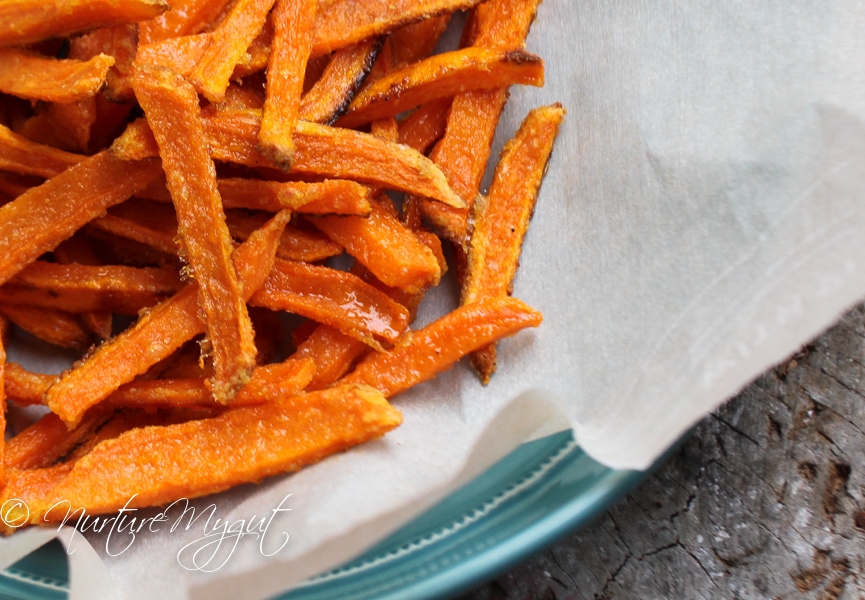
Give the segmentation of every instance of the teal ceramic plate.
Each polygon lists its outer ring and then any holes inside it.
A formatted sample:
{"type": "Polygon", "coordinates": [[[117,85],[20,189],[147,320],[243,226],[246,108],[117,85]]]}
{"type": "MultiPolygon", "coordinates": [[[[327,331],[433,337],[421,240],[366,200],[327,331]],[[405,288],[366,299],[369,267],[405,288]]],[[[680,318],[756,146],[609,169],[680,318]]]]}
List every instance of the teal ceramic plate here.
{"type": "MultiPolygon", "coordinates": [[[[414,600],[447,597],[478,584],[553,542],[557,538],[584,524],[636,485],[646,473],[611,470],[588,457],[575,443],[569,431],[522,445],[479,477],[352,562],[280,596],[280,600],[317,600],[338,598],[342,600],[414,600]]],[[[0,597],[28,599],[63,599],[69,586],[64,549],[53,542],[15,564],[0,575],[0,597]]]]}

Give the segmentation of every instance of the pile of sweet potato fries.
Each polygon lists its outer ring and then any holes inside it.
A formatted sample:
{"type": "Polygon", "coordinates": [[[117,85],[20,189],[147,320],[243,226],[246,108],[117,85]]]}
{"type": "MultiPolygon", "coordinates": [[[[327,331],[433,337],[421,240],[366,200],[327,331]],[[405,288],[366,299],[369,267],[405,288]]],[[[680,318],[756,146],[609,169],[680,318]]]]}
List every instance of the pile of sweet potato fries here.
{"type": "Polygon", "coordinates": [[[79,507],[91,514],[155,505],[211,493],[295,469],[388,432],[403,419],[388,399],[469,356],[484,383],[496,369],[496,340],[541,323],[540,313],[511,296],[520,250],[564,110],[558,105],[533,109],[501,154],[488,193],[480,190],[499,118],[512,84],[543,85],[544,62],[523,47],[541,0],[176,0],[9,0],[0,4],[0,316],[4,333],[11,324],[53,344],[82,350],[82,358],[60,376],[35,373],[0,356],[4,427],[7,403],[45,406],[45,416],[5,440],[0,461],[2,521],[7,533],[22,523],[52,523],[79,507]],[[450,245],[461,289],[460,307],[423,328],[410,328],[418,303],[447,269],[443,244],[450,245]],[[458,50],[434,52],[454,15],[467,11],[458,50]],[[286,313],[296,315],[288,345],[279,339],[286,313]],[[351,256],[352,267],[339,270],[329,258],[351,256]]]}

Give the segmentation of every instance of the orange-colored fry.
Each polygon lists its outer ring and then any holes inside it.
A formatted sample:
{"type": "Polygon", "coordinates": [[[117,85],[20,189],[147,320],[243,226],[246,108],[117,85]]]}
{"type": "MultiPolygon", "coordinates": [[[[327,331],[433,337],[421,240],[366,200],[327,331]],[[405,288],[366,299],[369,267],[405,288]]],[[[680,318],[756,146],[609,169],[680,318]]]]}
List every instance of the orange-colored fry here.
{"type": "Polygon", "coordinates": [[[198,283],[198,303],[204,315],[214,369],[212,383],[214,396],[221,402],[229,401],[247,381],[254,365],[256,352],[252,327],[231,257],[232,246],[217,186],[215,167],[211,159],[199,114],[198,97],[191,85],[168,69],[141,67],[133,78],[133,87],[158,143],[168,186],[177,214],[179,233],[185,248],[185,257],[198,283]]]}
{"type": "Polygon", "coordinates": [[[237,0],[232,6],[228,14],[210,34],[209,41],[202,57],[189,74],[190,80],[198,91],[212,102],[220,102],[223,98],[234,69],[242,60],[247,49],[264,26],[267,16],[274,4],[274,0],[237,0]]]}
{"type": "Polygon", "coordinates": [[[266,96],[263,109],[259,137],[262,147],[262,152],[283,169],[288,171],[293,160],[294,144],[292,138],[300,113],[306,63],[310,53],[318,0],[277,0],[271,16],[274,31],[267,71],[266,96]]]}
{"type": "Polygon", "coordinates": [[[106,420],[107,414],[98,412],[90,415],[76,427],[71,429],[55,414],[48,413],[9,440],[6,447],[5,464],[7,468],[28,469],[44,468],[53,464],[89,435],[106,420]]]}
{"type": "Polygon", "coordinates": [[[34,141],[42,143],[72,152],[86,154],[90,144],[91,130],[97,118],[96,96],[91,96],[74,102],[62,104],[53,103],[43,104],[42,109],[21,127],[20,132],[34,141]]]}
{"type": "Polygon", "coordinates": [[[179,290],[182,286],[178,274],[170,269],[154,268],[140,268],[117,265],[92,266],[76,264],[64,265],[35,260],[0,288],[0,303],[8,305],[21,305],[56,309],[76,313],[91,311],[109,311],[122,314],[135,315],[143,308],[153,305],[179,290]]]}
{"type": "Polygon", "coordinates": [[[399,68],[427,57],[433,52],[441,36],[447,28],[451,18],[451,14],[447,13],[439,16],[425,19],[405,25],[393,31],[389,37],[392,55],[392,68],[399,68]]]}
{"type": "Polygon", "coordinates": [[[344,116],[337,122],[344,127],[355,127],[371,121],[398,114],[436,98],[449,97],[465,91],[500,87],[515,84],[543,86],[544,71],[543,63],[540,58],[521,49],[505,50],[472,47],[440,54],[396,70],[367,87],[355,97],[344,116]]]}
{"type": "Polygon", "coordinates": [[[303,97],[300,112],[300,118],[309,121],[330,124],[347,108],[355,92],[370,71],[382,46],[382,38],[372,38],[336,51],[319,79],[303,97]]]}
{"type": "MultiPolygon", "coordinates": [[[[123,24],[110,27],[102,28],[70,40],[70,49],[69,58],[81,60],[86,60],[103,53],[113,57],[115,61],[107,75],[104,93],[110,100],[115,102],[132,100],[134,97],[129,80],[134,68],[133,63],[138,48],[138,26],[131,24],[123,24]]],[[[162,15],[174,13],[174,9],[162,15]]]]}
{"type": "MultiPolygon", "coordinates": [[[[308,231],[287,225],[283,232],[277,252],[278,258],[307,262],[317,262],[341,254],[343,250],[342,246],[315,230],[308,231]]],[[[265,213],[260,213],[253,215],[229,213],[227,217],[230,231],[234,238],[244,240],[254,231],[259,228],[268,217],[265,213]]]]}
{"type": "Polygon", "coordinates": [[[386,285],[403,289],[409,292],[418,292],[438,283],[441,273],[437,259],[430,249],[396,218],[392,216],[377,203],[373,203],[371,214],[367,218],[334,216],[309,218],[309,221],[342,246],[386,285]]]}
{"type": "Polygon", "coordinates": [[[171,9],[139,25],[139,38],[141,45],[150,44],[164,40],[199,33],[215,20],[228,4],[228,0],[171,0],[171,9]]]}
{"type": "Polygon", "coordinates": [[[168,4],[163,0],[41,0],[37,2],[30,0],[4,0],[0,5],[0,46],[26,44],[46,39],[118,24],[139,22],[156,17],[168,9],[168,4]]]}
{"type": "Polygon", "coordinates": [[[86,350],[94,341],[90,332],[86,329],[75,315],[65,311],[35,306],[7,305],[0,305],[0,314],[19,327],[45,342],[61,347],[79,350],[86,350]]]}
{"type": "Polygon", "coordinates": [[[330,52],[368,38],[386,33],[400,26],[427,18],[470,8],[481,0],[367,0],[363,2],[352,0],[337,0],[327,4],[323,2],[318,12],[316,20],[316,34],[312,54],[316,56],[330,52]]]}
{"type": "Polygon", "coordinates": [[[161,173],[158,160],[150,159],[143,161],[123,161],[106,152],[101,152],[78,163],[0,208],[0,284],[4,282],[26,265],[70,236],[79,228],[114,204],[121,202],[156,179],[161,173]],[[63,202],[57,202],[56,198],[63,198],[63,202]]]}
{"type": "Polygon", "coordinates": [[[494,341],[513,334],[527,327],[536,327],[542,322],[541,314],[518,299],[506,297],[484,299],[474,304],[462,306],[420,330],[414,331],[405,340],[390,351],[372,353],[360,362],[352,372],[340,381],[347,383],[363,383],[375,387],[387,397],[391,397],[446,370],[467,354],[494,341]]]}
{"type": "MultiPolygon", "coordinates": [[[[259,179],[235,178],[220,178],[217,185],[225,209],[238,208],[275,212],[285,209],[306,214],[335,214],[365,216],[370,212],[370,193],[368,187],[355,182],[343,179],[330,179],[319,182],[278,181],[259,179]]],[[[139,197],[162,201],[170,201],[170,194],[161,182],[140,193],[139,197]]]]}
{"type": "MultiPolygon", "coordinates": [[[[443,174],[431,161],[414,150],[403,145],[384,141],[366,133],[300,121],[294,135],[296,149],[292,172],[341,179],[351,179],[372,183],[434,199],[453,206],[464,207],[466,203],[450,189],[443,174]]],[[[258,150],[257,134],[260,121],[260,110],[224,110],[204,109],[202,114],[213,159],[256,167],[268,167],[273,165],[258,150]]],[[[155,155],[158,151],[152,135],[145,123],[139,121],[130,125],[112,147],[112,152],[120,159],[135,160],[155,155]]]]}
{"type": "Polygon", "coordinates": [[[211,33],[201,33],[172,38],[139,45],[134,62],[139,65],[156,65],[168,68],[181,75],[188,76],[202,58],[204,53],[211,41],[211,33]]]}
{"type": "Polygon", "coordinates": [[[157,227],[151,224],[143,223],[109,213],[90,221],[89,227],[144,244],[166,254],[177,254],[179,250],[178,240],[176,238],[176,230],[157,227]]]}
{"type": "Polygon", "coordinates": [[[43,395],[54,381],[56,376],[32,372],[26,369],[17,363],[9,361],[5,365],[5,390],[7,397],[17,403],[26,405],[41,404],[43,395]]]}
{"type": "MultiPolygon", "coordinates": [[[[217,492],[238,484],[257,481],[275,474],[292,471],[358,444],[378,438],[401,423],[401,414],[373,389],[365,386],[349,385],[294,396],[288,399],[256,406],[232,408],[215,417],[164,426],[136,428],[104,442],[66,468],[10,472],[13,484],[3,490],[0,502],[14,495],[23,499],[30,509],[29,523],[63,520],[70,512],[83,507],[90,514],[169,503],[179,498],[191,498],[217,492]],[[47,511],[59,502],[54,511],[47,511]]],[[[10,519],[19,516],[8,511],[10,519]]]]}
{"type": "Polygon", "coordinates": [[[418,108],[399,123],[399,142],[415,149],[422,153],[426,153],[444,134],[447,121],[447,117],[451,104],[451,98],[442,98],[430,102],[418,108]]]}
{"type": "Polygon", "coordinates": [[[114,58],[105,54],[101,54],[87,61],[49,58],[35,53],[14,48],[1,48],[0,53],[0,92],[31,100],[41,100],[49,102],[69,103],[93,96],[105,83],[108,71],[114,63],[114,58]],[[33,73],[39,73],[39,77],[34,77],[33,73]]]}
{"type": "MultiPolygon", "coordinates": [[[[468,256],[468,264],[462,290],[461,303],[470,304],[482,298],[505,296],[511,294],[517,269],[523,240],[533,213],[538,193],[561,121],[565,113],[560,104],[532,110],[526,118],[514,138],[506,144],[496,168],[488,197],[478,199],[474,207],[473,229],[468,256]]],[[[488,382],[496,367],[496,344],[491,344],[472,353],[472,362],[484,383],[488,382]]]]}
{"type": "MultiPolygon", "coordinates": [[[[7,357],[6,349],[4,339],[6,331],[8,327],[8,322],[4,319],[0,319],[0,431],[6,432],[7,419],[6,421],[7,397],[5,389],[5,372],[7,357]]],[[[3,438],[0,441],[0,485],[5,485],[6,475],[6,457],[8,453],[5,432],[3,438]]]]}
{"type": "MultiPolygon", "coordinates": [[[[467,91],[456,95],[452,103],[445,134],[430,156],[442,168],[455,191],[467,200],[470,207],[479,191],[482,178],[490,157],[490,151],[498,122],[508,96],[508,88],[467,91]]],[[[538,8],[539,0],[491,0],[475,8],[467,28],[466,41],[480,47],[503,49],[521,47],[524,43],[538,8]]],[[[461,247],[460,253],[467,243],[467,209],[448,209],[427,201],[420,201],[422,212],[438,231],[461,247]]]]}
{"type": "MultiPolygon", "coordinates": [[[[138,407],[143,408],[174,407],[213,407],[217,406],[209,388],[203,378],[191,379],[156,379],[131,382],[122,386],[104,401],[106,406],[120,408],[138,407]]],[[[249,383],[240,391],[232,402],[231,406],[251,406],[280,400],[301,392],[311,381],[316,369],[313,359],[292,359],[283,362],[256,367],[249,383]]]]}
{"type": "Polygon", "coordinates": [[[316,369],[315,374],[307,386],[308,390],[317,390],[328,386],[347,373],[354,361],[369,349],[366,344],[333,328],[326,325],[317,325],[310,335],[298,346],[291,358],[298,359],[310,358],[315,361],[316,369]]]}
{"type": "Polygon", "coordinates": [[[406,310],[383,293],[351,274],[326,267],[281,260],[277,260],[272,271],[262,286],[250,299],[251,304],[275,310],[285,310],[331,326],[374,347],[381,347],[381,342],[393,343],[408,325],[408,314],[406,310]]]}
{"type": "MultiPolygon", "coordinates": [[[[95,265],[100,264],[100,260],[96,253],[90,240],[82,236],[74,236],[56,247],[52,253],[58,264],[66,264],[75,263],[83,265],[95,265]]],[[[95,334],[99,340],[106,340],[112,335],[113,325],[113,317],[110,311],[90,311],[81,314],[81,319],[85,326],[95,334]]]]}
{"type": "Polygon", "coordinates": [[[17,134],[3,125],[0,125],[0,169],[8,170],[18,173],[49,178],[60,173],[68,167],[82,161],[83,156],[48,146],[36,143],[23,136],[17,134]]]}
{"type": "MultiPolygon", "coordinates": [[[[66,422],[74,425],[88,408],[98,403],[120,386],[147,371],[150,367],[168,356],[187,341],[204,331],[205,326],[198,317],[197,283],[193,282],[173,296],[142,315],[134,325],[100,346],[53,384],[46,393],[46,404],[66,422]]],[[[273,260],[281,231],[288,218],[287,213],[278,213],[266,226],[254,234],[234,252],[233,258],[242,282],[245,297],[253,293],[266,278],[273,260]]]]}

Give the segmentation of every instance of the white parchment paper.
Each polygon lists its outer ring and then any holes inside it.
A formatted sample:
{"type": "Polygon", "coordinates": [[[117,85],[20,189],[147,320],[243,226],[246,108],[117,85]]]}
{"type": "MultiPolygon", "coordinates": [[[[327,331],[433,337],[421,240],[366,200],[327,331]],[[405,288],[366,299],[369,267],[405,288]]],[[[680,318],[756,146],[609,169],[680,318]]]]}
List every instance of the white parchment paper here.
{"type": "MultiPolygon", "coordinates": [[[[545,0],[527,45],[546,60],[546,87],[514,90],[500,129],[499,148],[531,107],[560,100],[568,110],[525,247],[514,293],[546,315],[541,329],[524,332],[500,345],[500,370],[486,389],[462,366],[396,399],[406,424],[383,439],[295,474],[192,503],[229,522],[274,514],[269,549],[244,539],[216,573],[183,569],[181,548],[204,535],[200,526],[140,534],[117,556],[123,538],[91,535],[89,548],[79,534],[70,535],[73,598],[254,598],[267,596],[353,556],[430,505],[522,441],[572,425],[586,451],[612,467],[644,469],[697,420],[756,376],[833,322],[842,310],[865,296],[865,34],[865,3],[858,0],[713,2],[706,0],[545,0]]],[[[24,532],[0,543],[0,561],[5,565],[48,534],[24,532]]],[[[426,320],[439,313],[456,293],[446,285],[423,307],[426,320]]]]}

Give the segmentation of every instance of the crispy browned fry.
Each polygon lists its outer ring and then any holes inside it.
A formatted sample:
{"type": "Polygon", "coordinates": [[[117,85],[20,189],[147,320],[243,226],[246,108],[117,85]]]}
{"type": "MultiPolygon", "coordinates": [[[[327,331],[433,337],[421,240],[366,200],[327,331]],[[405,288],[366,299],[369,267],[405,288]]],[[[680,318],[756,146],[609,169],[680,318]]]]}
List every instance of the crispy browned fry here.
{"type": "Polygon", "coordinates": [[[173,270],[160,268],[140,268],[117,265],[92,266],[77,264],[59,264],[35,260],[0,288],[0,304],[40,307],[76,313],[92,311],[108,311],[135,316],[141,309],[155,304],[182,288],[179,276],[173,270]]]}
{"type": "MultiPolygon", "coordinates": [[[[184,343],[204,331],[205,326],[198,317],[197,283],[193,282],[173,296],[142,315],[134,325],[100,346],[72,369],[66,372],[46,393],[46,404],[66,422],[74,426],[87,409],[101,401],[121,385],[130,381],[161,360],[169,356],[184,343]]],[[[254,234],[234,252],[233,258],[242,282],[245,298],[252,294],[266,278],[273,260],[280,235],[289,215],[281,211],[266,226],[254,234]]]]}
{"type": "Polygon", "coordinates": [[[371,69],[382,46],[382,38],[371,38],[335,52],[320,78],[303,97],[300,112],[300,118],[309,121],[330,124],[347,108],[354,94],[371,69]]]}
{"type": "MultiPolygon", "coordinates": [[[[496,169],[488,197],[479,199],[474,206],[473,230],[468,257],[468,266],[462,290],[461,303],[470,304],[482,298],[506,296],[511,293],[524,237],[534,210],[537,196],[560,124],[565,112],[560,104],[533,110],[526,118],[514,138],[506,144],[496,169]]],[[[488,382],[496,367],[496,344],[491,344],[472,353],[472,362],[484,383],[488,382]]]]}
{"type": "Polygon", "coordinates": [[[369,355],[356,366],[355,370],[340,381],[347,383],[363,383],[375,387],[387,397],[391,397],[448,369],[462,357],[479,348],[527,327],[537,327],[541,321],[541,314],[514,297],[484,299],[474,304],[463,306],[421,329],[413,332],[404,341],[388,352],[376,352],[369,355]]]}
{"type": "Polygon", "coordinates": [[[337,0],[329,3],[322,3],[317,15],[316,24],[316,34],[312,54],[318,56],[374,36],[386,33],[402,25],[443,14],[470,8],[481,0],[367,0],[361,3],[354,0],[337,0]]]}
{"type": "Polygon", "coordinates": [[[168,4],[162,0],[4,0],[0,5],[0,46],[26,44],[46,39],[118,24],[140,22],[157,16],[168,9],[168,4]]]}
{"type": "MultiPolygon", "coordinates": [[[[293,172],[332,178],[354,179],[431,198],[453,206],[465,206],[465,202],[448,187],[443,174],[430,160],[405,146],[380,140],[369,134],[300,121],[294,135],[296,148],[293,172]]],[[[214,159],[257,167],[273,166],[258,150],[257,134],[260,121],[260,111],[250,110],[203,110],[205,127],[214,159]]],[[[111,149],[118,158],[134,160],[156,155],[157,149],[152,134],[142,121],[131,124],[111,149]]]]}
{"type": "Polygon", "coordinates": [[[311,47],[318,0],[277,0],[271,16],[274,31],[267,71],[266,96],[263,109],[259,137],[262,147],[262,152],[283,169],[288,171],[293,160],[294,148],[293,133],[300,115],[305,70],[311,47]]]}
{"type": "Polygon", "coordinates": [[[87,61],[49,58],[35,53],[14,48],[1,48],[0,53],[0,92],[31,100],[41,100],[49,102],[69,103],[92,96],[104,85],[109,68],[114,64],[114,58],[105,54],[101,54],[87,61]],[[33,73],[39,73],[39,77],[33,77],[33,73]]]}
{"type": "Polygon", "coordinates": [[[540,58],[521,49],[505,50],[473,47],[437,55],[394,71],[366,88],[354,98],[346,113],[337,123],[346,127],[355,127],[374,120],[398,114],[434,99],[452,96],[457,93],[474,90],[494,88],[515,84],[542,86],[544,78],[543,62],[540,58]]]}
{"type": "MultiPolygon", "coordinates": [[[[471,205],[479,191],[481,181],[490,157],[490,150],[500,115],[508,96],[507,87],[495,89],[469,91],[458,94],[454,97],[449,114],[446,132],[431,156],[446,174],[451,185],[471,205]]],[[[476,46],[503,49],[523,46],[540,0],[490,0],[473,10],[464,41],[476,46]]],[[[467,242],[467,209],[447,209],[426,201],[420,201],[422,212],[441,233],[456,243],[461,248],[456,252],[461,253],[467,242]]]]}
{"type": "Polygon", "coordinates": [[[76,316],[66,311],[35,306],[7,305],[0,305],[0,313],[17,326],[44,341],[57,346],[79,350],[86,350],[94,341],[93,337],[76,316]]]}
{"type": "Polygon", "coordinates": [[[71,235],[84,224],[113,205],[121,202],[160,176],[161,172],[158,160],[152,159],[131,162],[118,159],[107,152],[101,152],[70,167],[40,186],[31,189],[0,209],[0,283],[4,282],[26,265],[71,235]],[[63,198],[64,202],[55,202],[54,198],[63,198]]]}
{"type": "Polygon", "coordinates": [[[215,398],[223,403],[230,400],[249,379],[256,355],[253,331],[231,256],[232,246],[217,186],[215,167],[210,157],[199,113],[198,98],[192,86],[168,69],[141,67],[133,78],[133,87],[157,141],[168,187],[177,213],[178,231],[184,244],[185,256],[198,283],[198,304],[204,315],[214,372],[211,382],[215,398]]]}
{"type": "Polygon", "coordinates": [[[262,286],[250,299],[252,305],[291,312],[331,326],[374,347],[380,348],[382,342],[393,343],[405,329],[408,323],[408,314],[406,310],[383,293],[351,274],[326,267],[281,260],[277,260],[272,271],[262,286]]]}
{"type": "Polygon", "coordinates": [[[29,523],[62,520],[72,511],[82,507],[90,514],[168,503],[178,498],[191,498],[217,492],[242,483],[257,481],[274,474],[292,471],[358,444],[377,438],[400,424],[403,417],[377,391],[365,386],[349,385],[298,395],[285,400],[256,406],[230,409],[215,417],[171,425],[132,429],[111,440],[105,440],[75,462],[39,470],[10,470],[9,485],[3,490],[0,502],[19,497],[29,508],[29,517],[7,510],[7,522],[16,522],[19,516],[29,523]]]}
{"type": "Polygon", "coordinates": [[[275,0],[237,0],[232,6],[228,14],[211,33],[203,55],[189,75],[190,80],[201,94],[213,102],[220,102],[223,98],[233,72],[253,40],[263,28],[268,14],[273,6],[275,0]]]}
{"type": "Polygon", "coordinates": [[[0,168],[28,175],[37,175],[42,177],[49,178],[63,171],[68,167],[81,161],[84,157],[78,154],[68,152],[49,146],[36,143],[23,136],[17,134],[0,124],[0,168]]]}
{"type": "Polygon", "coordinates": [[[386,285],[403,289],[409,292],[418,292],[438,283],[441,273],[438,262],[430,249],[396,218],[392,216],[379,204],[374,202],[370,216],[365,218],[332,216],[309,218],[310,222],[342,246],[386,285]]]}

